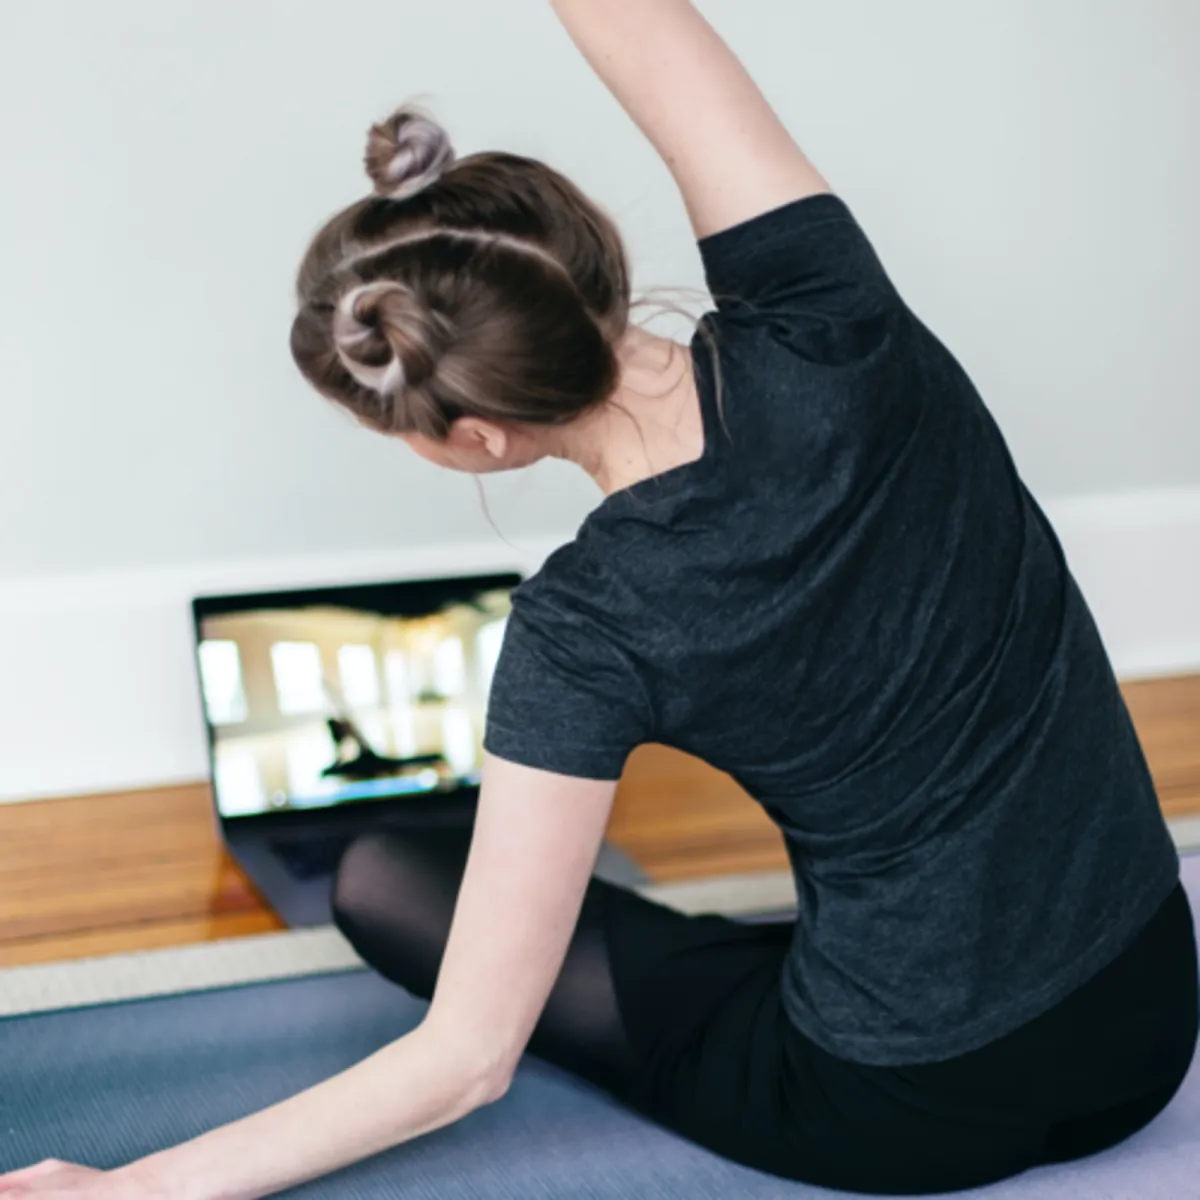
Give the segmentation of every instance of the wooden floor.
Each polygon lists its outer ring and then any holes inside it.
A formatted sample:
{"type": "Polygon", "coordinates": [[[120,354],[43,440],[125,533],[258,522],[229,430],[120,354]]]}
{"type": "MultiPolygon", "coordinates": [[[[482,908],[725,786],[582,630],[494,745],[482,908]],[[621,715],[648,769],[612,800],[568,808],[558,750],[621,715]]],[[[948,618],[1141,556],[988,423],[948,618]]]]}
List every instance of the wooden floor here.
{"type": "MultiPolygon", "coordinates": [[[[0,807],[0,966],[43,962],[232,937],[281,928],[218,842],[207,786],[200,784],[113,796],[73,798],[0,807]]],[[[662,881],[785,868],[780,835],[760,811],[728,778],[663,747],[643,747],[631,758],[610,826],[610,839],[633,857],[652,879],[662,881]]],[[[1200,677],[1128,685],[1125,690],[1168,816],[1200,815],[1200,677]]]]}

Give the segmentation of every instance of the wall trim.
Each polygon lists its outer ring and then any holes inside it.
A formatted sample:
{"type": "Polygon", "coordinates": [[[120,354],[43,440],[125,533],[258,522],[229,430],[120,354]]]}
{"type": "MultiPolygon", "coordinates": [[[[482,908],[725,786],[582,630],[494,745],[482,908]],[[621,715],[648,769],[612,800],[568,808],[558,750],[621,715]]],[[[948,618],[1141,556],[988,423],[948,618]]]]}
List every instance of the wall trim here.
{"type": "Polygon", "coordinates": [[[1200,486],[1066,497],[1043,503],[1064,547],[1069,563],[1093,611],[1118,674],[1124,679],[1155,678],[1200,671],[1200,486]]]}
{"type": "MultiPolygon", "coordinates": [[[[193,781],[206,775],[203,731],[192,658],[189,601],[195,594],[534,568],[565,538],[524,538],[517,547],[500,541],[245,562],[203,563],[26,579],[0,583],[0,803],[67,794],[88,794],[193,781]]],[[[1133,679],[1200,671],[1200,487],[1062,498],[1044,503],[1099,623],[1119,675],[1133,679]]]]}

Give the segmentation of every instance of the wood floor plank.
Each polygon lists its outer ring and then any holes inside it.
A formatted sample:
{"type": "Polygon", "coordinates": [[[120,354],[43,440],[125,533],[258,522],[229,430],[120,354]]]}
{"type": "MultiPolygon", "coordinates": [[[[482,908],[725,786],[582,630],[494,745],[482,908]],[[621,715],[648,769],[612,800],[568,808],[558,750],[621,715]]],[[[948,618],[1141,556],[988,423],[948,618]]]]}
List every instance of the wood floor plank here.
{"type": "MultiPolygon", "coordinates": [[[[194,784],[102,797],[91,796],[0,806],[0,965],[49,961],[244,935],[281,927],[219,842],[208,785],[194,784]]],[[[656,881],[785,869],[787,862],[780,834],[763,812],[729,777],[666,747],[648,746],[634,752],[619,791],[608,835],[656,881]]],[[[1171,817],[1200,815],[1200,676],[1127,684],[1123,689],[1153,772],[1164,811],[1171,817]]]]}
{"type": "Polygon", "coordinates": [[[209,791],[203,784],[96,797],[79,797],[0,807],[0,965],[183,943],[278,928],[278,919],[266,908],[218,840],[209,791]]]}

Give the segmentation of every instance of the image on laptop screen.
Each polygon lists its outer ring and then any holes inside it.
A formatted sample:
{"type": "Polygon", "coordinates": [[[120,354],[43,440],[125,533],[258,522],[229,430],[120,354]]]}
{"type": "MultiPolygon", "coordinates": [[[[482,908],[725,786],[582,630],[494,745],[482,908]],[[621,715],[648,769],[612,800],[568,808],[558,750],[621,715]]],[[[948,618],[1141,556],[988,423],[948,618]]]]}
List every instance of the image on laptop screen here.
{"type": "Polygon", "coordinates": [[[505,575],[482,578],[375,585],[199,599],[194,602],[199,677],[210,742],[214,792],[222,818],[289,809],[309,809],[479,785],[486,702],[511,605],[510,593],[520,576],[505,575]]]}

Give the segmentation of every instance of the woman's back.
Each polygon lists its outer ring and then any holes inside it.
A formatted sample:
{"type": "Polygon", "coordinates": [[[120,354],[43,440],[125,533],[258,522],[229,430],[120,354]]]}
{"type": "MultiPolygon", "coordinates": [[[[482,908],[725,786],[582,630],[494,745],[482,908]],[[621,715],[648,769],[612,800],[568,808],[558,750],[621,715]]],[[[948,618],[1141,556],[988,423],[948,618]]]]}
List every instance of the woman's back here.
{"type": "Polygon", "coordinates": [[[882,1065],[936,1060],[974,1049],[1044,1012],[1118,953],[1175,886],[1178,865],[1136,737],[1094,625],[1049,525],[1018,477],[1001,435],[962,369],[902,302],[842,201],[824,194],[780,208],[700,243],[717,308],[692,346],[706,429],[703,457],[611,496],[519,595],[494,689],[488,747],[499,756],[560,773],[614,779],[631,747],[652,739],[684,749],[733,774],[784,830],[802,903],[783,993],[790,1017],[822,1047],[855,1060],[882,1065]]]}

